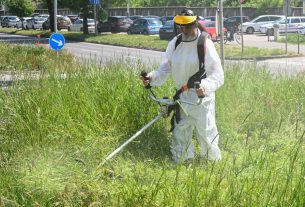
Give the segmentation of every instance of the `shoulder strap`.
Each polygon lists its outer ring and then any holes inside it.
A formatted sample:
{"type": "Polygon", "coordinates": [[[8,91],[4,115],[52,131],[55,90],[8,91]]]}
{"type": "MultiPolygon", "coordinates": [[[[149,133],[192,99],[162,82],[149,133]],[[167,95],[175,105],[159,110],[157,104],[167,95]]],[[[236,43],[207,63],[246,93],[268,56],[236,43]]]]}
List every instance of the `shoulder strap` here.
{"type": "Polygon", "coordinates": [[[182,34],[181,33],[176,36],[177,38],[177,39],[175,43],[175,49],[176,49],[178,45],[182,42],[182,34]]]}
{"type": "Polygon", "coordinates": [[[205,71],[205,61],[206,45],[206,39],[208,35],[206,32],[202,32],[199,37],[197,47],[198,56],[199,60],[199,72],[202,74],[204,74],[203,78],[207,77],[206,76],[205,71]]]}

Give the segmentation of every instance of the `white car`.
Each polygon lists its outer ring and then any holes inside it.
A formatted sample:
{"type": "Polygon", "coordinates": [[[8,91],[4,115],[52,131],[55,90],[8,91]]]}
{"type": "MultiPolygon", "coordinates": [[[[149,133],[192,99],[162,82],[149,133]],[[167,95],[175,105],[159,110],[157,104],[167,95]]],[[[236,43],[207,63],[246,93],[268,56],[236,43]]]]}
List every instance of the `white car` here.
{"type": "MultiPolygon", "coordinates": [[[[83,19],[77,19],[68,29],[68,31],[82,32],[83,30],[83,19]]],[[[87,22],[88,26],[88,29],[89,33],[95,33],[95,23],[94,19],[87,19],[88,23],[87,22]]]]}
{"type": "Polygon", "coordinates": [[[46,20],[46,18],[42,18],[34,17],[36,18],[27,19],[25,23],[25,29],[42,29],[42,25],[46,20]]]}
{"type": "Polygon", "coordinates": [[[33,18],[31,17],[25,17],[21,18],[22,23],[21,21],[21,27],[24,31],[26,28],[27,20],[31,20],[33,18]]]}
{"type": "Polygon", "coordinates": [[[284,16],[282,15],[261,15],[248,22],[246,22],[242,24],[242,28],[243,32],[247,33],[248,34],[253,34],[255,32],[259,32],[260,30],[260,26],[269,23],[273,23],[278,20],[282,18],[284,16]]]}
{"type": "Polygon", "coordinates": [[[282,21],[283,20],[285,20],[285,16],[282,17],[282,18],[278,20],[273,23],[270,23],[261,25],[259,31],[260,29],[260,32],[264,34],[273,36],[274,34],[274,27],[273,29],[274,24],[276,24],[282,21]]]}
{"type": "Polygon", "coordinates": [[[3,27],[16,27],[16,24],[21,21],[20,20],[17,16],[5,16],[1,23],[2,28],[3,27]]]}
{"type": "MultiPolygon", "coordinates": [[[[294,16],[292,17],[287,17],[287,32],[289,33],[293,33],[298,32],[298,30],[304,27],[305,27],[305,17],[303,16],[294,16]]],[[[285,33],[286,27],[286,19],[283,19],[283,20],[273,25],[276,26],[279,28],[279,32],[281,33],[285,33]]]]}

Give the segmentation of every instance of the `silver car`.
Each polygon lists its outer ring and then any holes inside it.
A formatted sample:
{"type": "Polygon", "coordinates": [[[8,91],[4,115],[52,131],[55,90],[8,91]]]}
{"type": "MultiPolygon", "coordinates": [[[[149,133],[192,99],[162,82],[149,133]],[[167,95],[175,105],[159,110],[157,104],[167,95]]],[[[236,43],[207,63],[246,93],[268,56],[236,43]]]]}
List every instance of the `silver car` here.
{"type": "Polygon", "coordinates": [[[17,23],[21,21],[20,20],[17,16],[6,16],[1,22],[1,26],[4,27],[16,27],[17,23]]]}

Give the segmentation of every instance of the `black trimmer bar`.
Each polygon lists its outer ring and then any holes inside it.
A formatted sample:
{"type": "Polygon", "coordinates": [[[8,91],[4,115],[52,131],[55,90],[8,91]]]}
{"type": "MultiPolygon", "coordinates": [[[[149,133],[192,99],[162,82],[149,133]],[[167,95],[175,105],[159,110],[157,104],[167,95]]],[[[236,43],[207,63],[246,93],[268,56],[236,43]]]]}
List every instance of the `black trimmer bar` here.
{"type": "MultiPolygon", "coordinates": [[[[159,104],[161,110],[159,114],[152,120],[142,128],[138,131],[131,137],[121,145],[112,152],[99,164],[98,168],[102,166],[119,152],[128,144],[136,138],[141,134],[149,127],[157,121],[162,117],[167,117],[169,107],[174,105],[179,104],[180,108],[184,111],[184,113],[188,116],[187,112],[184,109],[180,103],[184,103],[194,105],[200,105],[202,102],[203,97],[198,97],[199,99],[197,103],[195,103],[179,100],[174,101],[166,97],[159,99],[157,98],[151,89],[151,85],[150,86],[149,84],[144,87],[149,90],[150,94],[150,98],[154,101],[159,104]]],[[[141,76],[146,79],[147,79],[147,74],[145,71],[141,71],[141,76]]],[[[199,81],[195,83],[196,88],[199,88],[199,81]]]]}

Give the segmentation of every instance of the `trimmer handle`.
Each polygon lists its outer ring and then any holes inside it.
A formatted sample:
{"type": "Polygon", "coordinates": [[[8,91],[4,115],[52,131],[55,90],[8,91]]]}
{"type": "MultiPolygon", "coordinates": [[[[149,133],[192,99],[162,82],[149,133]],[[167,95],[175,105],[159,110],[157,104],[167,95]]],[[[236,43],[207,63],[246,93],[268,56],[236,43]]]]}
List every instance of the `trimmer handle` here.
{"type": "MultiPolygon", "coordinates": [[[[200,88],[200,82],[194,82],[195,88],[198,89],[200,88]]],[[[204,95],[200,95],[202,96],[199,96],[197,97],[201,99],[204,98],[204,95]]]]}
{"type": "MultiPolygon", "coordinates": [[[[147,72],[143,70],[141,73],[141,75],[145,80],[149,80],[149,78],[147,76],[147,72]]],[[[144,87],[147,89],[149,89],[153,87],[149,84],[144,87]]]]}

